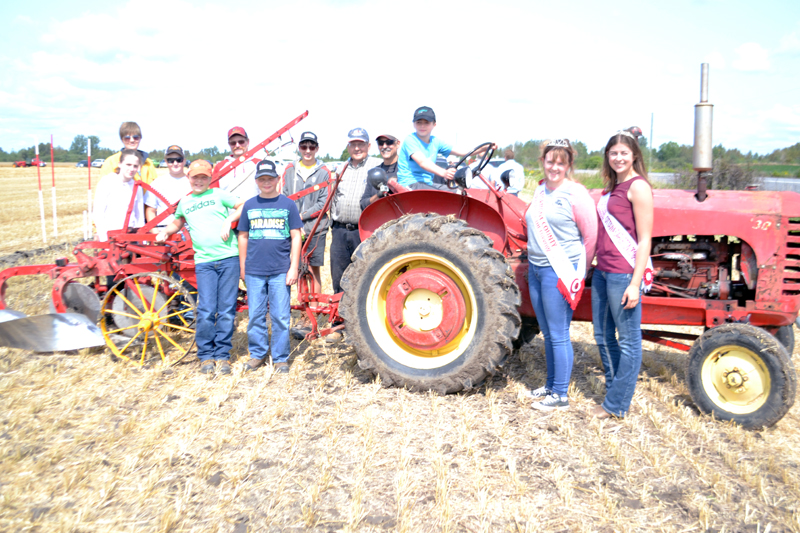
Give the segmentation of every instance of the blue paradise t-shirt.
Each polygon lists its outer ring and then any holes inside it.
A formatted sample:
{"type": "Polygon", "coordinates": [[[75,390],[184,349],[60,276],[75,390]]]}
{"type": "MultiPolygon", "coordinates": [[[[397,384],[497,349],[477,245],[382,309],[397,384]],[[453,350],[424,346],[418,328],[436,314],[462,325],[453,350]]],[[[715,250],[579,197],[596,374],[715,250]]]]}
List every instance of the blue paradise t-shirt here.
{"type": "Polygon", "coordinates": [[[422,182],[432,186],[433,182],[433,174],[422,169],[417,162],[410,157],[416,153],[420,153],[427,159],[435,164],[437,159],[438,154],[442,154],[446,159],[450,154],[453,146],[441,140],[431,135],[428,145],[424,143],[415,132],[407,137],[403,142],[399,154],[397,176],[399,184],[408,187],[417,182],[422,182]]]}
{"type": "Polygon", "coordinates": [[[246,201],[238,225],[238,231],[248,231],[248,241],[245,265],[245,273],[249,275],[270,276],[287,272],[291,264],[291,241],[290,230],[302,228],[302,222],[295,202],[282,195],[272,198],[264,198],[256,196],[246,201]]]}

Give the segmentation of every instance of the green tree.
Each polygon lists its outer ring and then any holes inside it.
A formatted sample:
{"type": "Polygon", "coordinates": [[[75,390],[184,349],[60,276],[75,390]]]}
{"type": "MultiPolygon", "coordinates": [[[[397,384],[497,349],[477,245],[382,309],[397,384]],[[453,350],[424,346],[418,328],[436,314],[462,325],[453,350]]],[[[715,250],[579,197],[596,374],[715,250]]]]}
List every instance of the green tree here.
{"type": "Polygon", "coordinates": [[[85,154],[87,151],[88,140],[86,136],[82,135],[76,135],[71,144],[69,151],[75,154],[85,154]]]}

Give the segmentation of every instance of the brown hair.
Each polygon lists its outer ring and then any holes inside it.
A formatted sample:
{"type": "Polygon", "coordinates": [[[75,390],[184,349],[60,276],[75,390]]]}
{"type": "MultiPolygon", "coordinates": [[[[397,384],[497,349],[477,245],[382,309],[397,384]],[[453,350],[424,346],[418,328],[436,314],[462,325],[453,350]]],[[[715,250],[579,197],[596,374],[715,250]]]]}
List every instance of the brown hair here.
{"type": "Polygon", "coordinates": [[[123,122],[120,127],[119,133],[121,141],[125,136],[132,136],[137,135],[141,136],[141,130],[138,124],[134,122],[123,122]]]}
{"type": "Polygon", "coordinates": [[[504,157],[507,159],[514,159],[515,155],[514,151],[510,148],[506,148],[504,152],[504,157]]]}
{"type": "Polygon", "coordinates": [[[120,157],[119,161],[121,164],[125,157],[130,156],[135,156],[141,166],[143,163],[141,154],[138,150],[126,148],[120,152],[120,157]]]}
{"type": "Polygon", "coordinates": [[[648,178],[643,156],[637,140],[633,135],[628,133],[619,132],[609,139],[604,151],[604,157],[601,172],[604,186],[603,190],[603,194],[613,191],[617,184],[617,173],[611,167],[609,163],[608,154],[611,148],[618,144],[622,144],[628,147],[631,151],[634,159],[633,164],[633,170],[639,175],[647,180],[648,178]]]}
{"type": "Polygon", "coordinates": [[[567,179],[574,181],[574,163],[576,152],[568,139],[560,139],[556,141],[546,140],[540,146],[540,151],[541,155],[540,160],[543,164],[547,154],[553,153],[554,160],[560,159],[562,160],[566,160],[568,167],[566,175],[567,179]],[[552,143],[564,143],[568,146],[559,146],[552,143]]]}

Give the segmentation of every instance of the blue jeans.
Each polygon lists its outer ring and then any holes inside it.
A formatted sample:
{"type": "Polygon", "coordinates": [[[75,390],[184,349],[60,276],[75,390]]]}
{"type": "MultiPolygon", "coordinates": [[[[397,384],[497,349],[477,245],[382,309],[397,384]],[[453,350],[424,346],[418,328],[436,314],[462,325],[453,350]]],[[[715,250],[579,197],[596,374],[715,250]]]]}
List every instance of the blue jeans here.
{"type": "Polygon", "coordinates": [[[633,274],[608,273],[595,269],[592,280],[592,306],[594,337],[599,350],[605,373],[606,395],[602,406],[607,412],[620,417],[625,415],[629,409],[635,389],[642,360],[642,346],[641,323],[642,313],[641,300],[634,309],[624,309],[621,303],[624,292],[630,283],[633,274]]]}
{"type": "Polygon", "coordinates": [[[229,360],[232,344],[240,268],[239,257],[235,256],[221,260],[195,264],[198,295],[196,329],[195,339],[198,349],[198,357],[201,361],[216,360],[229,360]]]}
{"type": "Polygon", "coordinates": [[[528,277],[531,300],[536,317],[545,342],[545,353],[547,369],[547,378],[545,386],[561,396],[566,397],[572,370],[574,355],[570,337],[570,323],[573,315],[573,311],[557,287],[558,277],[552,267],[538,267],[529,263],[528,277]]]}
{"type": "Polygon", "coordinates": [[[245,281],[247,288],[249,312],[248,333],[248,346],[251,358],[262,359],[267,356],[267,344],[270,348],[274,364],[288,361],[290,343],[289,336],[291,287],[286,285],[286,273],[269,276],[250,275],[245,273],[245,281]],[[272,330],[271,340],[266,323],[266,318],[268,303],[272,330]]]}

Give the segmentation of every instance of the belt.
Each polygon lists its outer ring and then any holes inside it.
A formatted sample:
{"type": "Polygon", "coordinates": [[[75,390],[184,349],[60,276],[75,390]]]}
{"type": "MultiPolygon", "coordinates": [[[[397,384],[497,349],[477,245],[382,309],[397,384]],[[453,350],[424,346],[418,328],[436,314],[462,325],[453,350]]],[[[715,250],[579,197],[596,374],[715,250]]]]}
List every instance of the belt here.
{"type": "Polygon", "coordinates": [[[342,223],[337,221],[333,221],[333,227],[337,227],[344,228],[350,231],[353,231],[358,229],[358,224],[342,223]]]}

